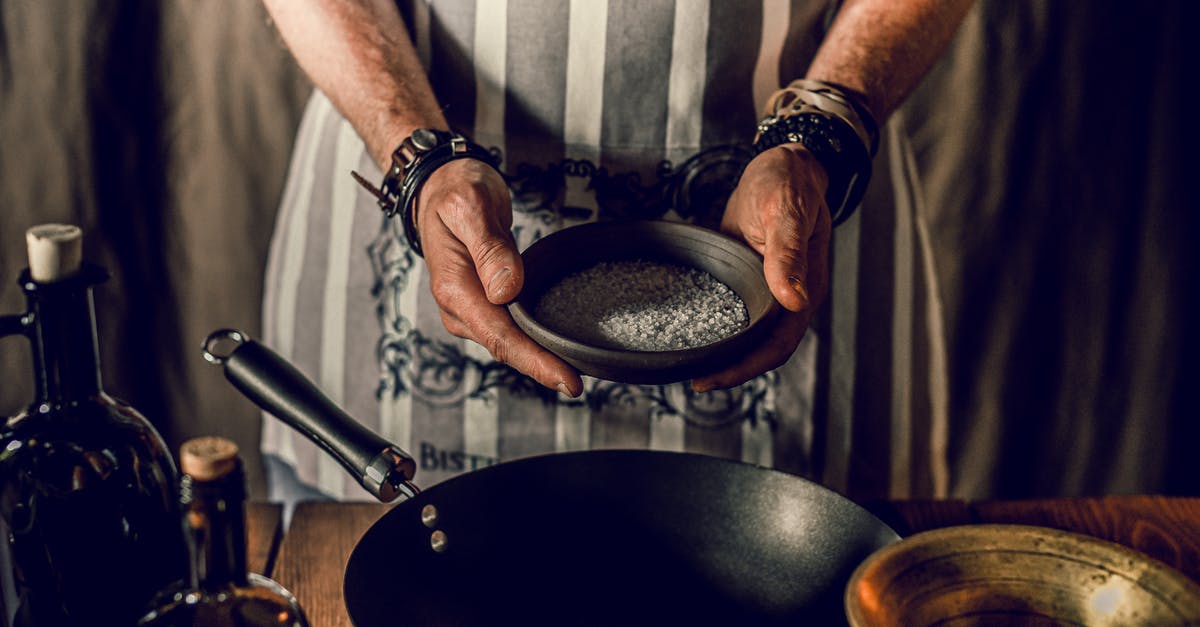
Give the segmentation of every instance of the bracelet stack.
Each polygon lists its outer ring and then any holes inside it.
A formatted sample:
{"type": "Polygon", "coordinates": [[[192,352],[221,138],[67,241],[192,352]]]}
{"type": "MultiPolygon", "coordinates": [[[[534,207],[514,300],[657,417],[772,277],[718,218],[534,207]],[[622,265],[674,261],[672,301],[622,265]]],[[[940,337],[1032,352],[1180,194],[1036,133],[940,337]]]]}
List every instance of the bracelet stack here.
{"type": "Polygon", "coordinates": [[[800,143],[823,165],[829,177],[826,199],[835,226],[845,221],[853,212],[861,201],[872,172],[872,160],[878,148],[878,126],[869,109],[851,95],[849,91],[832,84],[813,80],[797,80],[774,94],[767,103],[765,116],[759,124],[754,143],[756,154],[785,143],[800,143]]]}
{"type": "Polygon", "coordinates": [[[424,256],[417,227],[417,211],[416,200],[423,184],[436,169],[455,159],[472,158],[485,162],[494,168],[499,167],[499,158],[494,153],[456,133],[431,129],[417,129],[393,151],[391,166],[377,189],[356,172],[351,173],[355,180],[375,196],[385,215],[390,218],[400,213],[405,236],[411,250],[418,256],[424,256]]]}

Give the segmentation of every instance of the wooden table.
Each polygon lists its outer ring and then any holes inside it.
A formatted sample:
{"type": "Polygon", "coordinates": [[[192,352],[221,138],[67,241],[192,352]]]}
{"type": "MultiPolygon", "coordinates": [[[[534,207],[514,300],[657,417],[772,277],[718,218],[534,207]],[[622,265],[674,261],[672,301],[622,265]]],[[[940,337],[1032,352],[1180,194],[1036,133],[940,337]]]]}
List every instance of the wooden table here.
{"type": "MultiPolygon", "coordinates": [[[[903,535],[951,525],[989,523],[1034,524],[1082,533],[1135,548],[1181,571],[1200,583],[1200,498],[1147,496],[1111,496],[1107,497],[1016,501],[909,501],[866,503],[865,506],[903,535]]],[[[251,530],[257,529],[258,548],[251,551],[254,563],[264,563],[265,572],[296,595],[314,627],[347,627],[351,624],[345,610],[342,593],[342,578],[349,554],[362,534],[388,510],[388,506],[365,503],[304,503],[298,506],[272,565],[270,549],[265,549],[271,524],[278,526],[278,508],[259,506],[250,508],[251,530]],[[269,517],[256,524],[255,516],[269,517]]]]}
{"type": "Polygon", "coordinates": [[[248,503],[247,508],[247,526],[246,530],[247,540],[247,566],[251,572],[268,575],[273,571],[274,562],[283,536],[282,521],[282,507],[276,504],[262,503],[248,503]]]}

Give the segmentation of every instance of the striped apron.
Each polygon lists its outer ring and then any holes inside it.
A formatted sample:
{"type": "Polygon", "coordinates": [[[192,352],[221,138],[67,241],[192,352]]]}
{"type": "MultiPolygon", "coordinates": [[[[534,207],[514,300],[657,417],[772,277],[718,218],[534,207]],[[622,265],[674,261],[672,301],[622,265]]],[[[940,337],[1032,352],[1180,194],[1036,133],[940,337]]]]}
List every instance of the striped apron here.
{"type": "MultiPolygon", "coordinates": [[[[886,127],[871,189],[859,212],[834,234],[830,300],[788,364],[736,388],[695,395],[687,384],[635,386],[587,378],[581,399],[560,397],[489,357],[484,348],[446,332],[432,297],[422,259],[409,252],[397,220],[384,220],[373,200],[348,175],[353,169],[376,181],[381,175],[354,131],[319,91],[312,95],[299,130],[272,243],[265,284],[263,341],[292,362],[361,423],[414,454],[422,487],[500,461],[549,452],[605,448],[646,448],[718,455],[807,476],[854,497],[945,494],[945,360],[940,338],[940,312],[912,164],[896,115],[886,127]]],[[[750,141],[763,103],[776,88],[803,74],[836,7],[823,0],[575,0],[567,2],[532,0],[401,2],[407,25],[451,125],[504,155],[501,167],[513,188],[514,231],[520,249],[553,230],[588,221],[639,216],[717,224],[736,158],[750,141]]],[[[367,498],[334,461],[274,418],[264,417],[262,452],[293,467],[299,479],[335,499],[367,498]]]]}

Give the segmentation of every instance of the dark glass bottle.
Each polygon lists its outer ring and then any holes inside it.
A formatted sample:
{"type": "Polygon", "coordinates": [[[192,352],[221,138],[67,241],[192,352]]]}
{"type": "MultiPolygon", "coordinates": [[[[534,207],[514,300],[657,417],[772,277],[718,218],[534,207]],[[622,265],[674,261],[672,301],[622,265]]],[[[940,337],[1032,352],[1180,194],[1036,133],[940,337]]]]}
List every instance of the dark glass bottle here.
{"type": "Polygon", "coordinates": [[[27,269],[19,279],[30,307],[24,315],[0,317],[2,335],[23,333],[31,339],[36,389],[36,402],[4,423],[0,438],[0,583],[6,624],[35,626],[130,625],[158,588],[179,576],[186,564],[186,547],[177,523],[176,468],[165,444],[151,424],[133,408],[106,395],[101,382],[92,291],[108,275],[98,266],[77,263],[58,276],[35,281],[27,269]]]}
{"type": "Polygon", "coordinates": [[[183,525],[190,549],[191,567],[187,578],[163,590],[139,622],[139,627],[258,627],[307,627],[308,623],[293,595],[272,579],[246,571],[245,478],[236,445],[225,438],[205,437],[185,441],[180,456],[183,475],[180,486],[180,501],[183,511],[183,525]]]}

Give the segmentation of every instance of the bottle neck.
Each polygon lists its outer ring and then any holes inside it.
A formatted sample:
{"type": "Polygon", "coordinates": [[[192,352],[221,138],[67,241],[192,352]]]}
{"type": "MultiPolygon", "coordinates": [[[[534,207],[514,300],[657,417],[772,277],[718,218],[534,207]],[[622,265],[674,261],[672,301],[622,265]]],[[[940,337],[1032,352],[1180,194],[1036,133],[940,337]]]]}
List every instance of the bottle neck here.
{"type": "Polygon", "coordinates": [[[184,526],[191,554],[191,584],[193,588],[209,591],[235,586],[246,586],[247,580],[244,502],[246,497],[244,475],[239,464],[237,469],[218,479],[211,481],[197,481],[185,475],[181,482],[180,498],[184,513],[184,526]]]}
{"type": "Polygon", "coordinates": [[[34,320],[31,335],[37,399],[40,403],[58,404],[92,396],[102,391],[92,287],[106,278],[106,273],[96,266],[87,264],[72,277],[52,283],[36,283],[23,274],[21,282],[34,320]]]}

